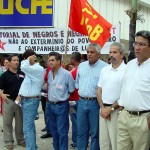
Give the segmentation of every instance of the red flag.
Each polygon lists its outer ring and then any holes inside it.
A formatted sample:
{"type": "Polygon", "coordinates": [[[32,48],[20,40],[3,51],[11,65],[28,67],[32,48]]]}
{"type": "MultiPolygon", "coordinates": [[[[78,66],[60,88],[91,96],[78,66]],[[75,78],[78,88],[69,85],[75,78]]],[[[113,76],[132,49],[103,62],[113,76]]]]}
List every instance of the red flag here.
{"type": "Polygon", "coordinates": [[[87,1],[88,0],[71,0],[70,11],[69,21],[68,25],[71,29],[84,35],[89,36],[90,42],[92,43],[96,43],[103,47],[103,46],[110,36],[110,29],[112,26],[112,24],[111,24],[106,20],[99,14],[92,7],[87,1]]]}

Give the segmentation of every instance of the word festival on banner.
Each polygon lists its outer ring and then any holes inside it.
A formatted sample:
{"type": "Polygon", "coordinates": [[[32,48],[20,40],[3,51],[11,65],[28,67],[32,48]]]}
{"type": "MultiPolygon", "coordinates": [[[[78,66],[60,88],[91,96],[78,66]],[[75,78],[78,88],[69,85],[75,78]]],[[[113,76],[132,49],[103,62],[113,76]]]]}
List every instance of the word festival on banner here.
{"type": "MultiPolygon", "coordinates": [[[[81,34],[77,32],[70,30],[69,29],[68,38],[68,43],[66,47],[67,33],[67,29],[53,28],[46,28],[44,29],[23,29],[25,30],[18,29],[0,30],[0,53],[15,53],[22,54],[25,50],[29,49],[33,49],[37,54],[48,54],[53,51],[58,52],[61,54],[65,54],[65,50],[67,50],[67,54],[71,54],[72,52],[77,51],[83,54],[86,54],[86,49],[88,45],[90,42],[88,37],[81,34]]],[[[113,26],[111,29],[111,36],[102,49],[101,53],[104,54],[108,54],[109,52],[109,48],[111,43],[115,42],[119,42],[119,26],[113,26]]]]}

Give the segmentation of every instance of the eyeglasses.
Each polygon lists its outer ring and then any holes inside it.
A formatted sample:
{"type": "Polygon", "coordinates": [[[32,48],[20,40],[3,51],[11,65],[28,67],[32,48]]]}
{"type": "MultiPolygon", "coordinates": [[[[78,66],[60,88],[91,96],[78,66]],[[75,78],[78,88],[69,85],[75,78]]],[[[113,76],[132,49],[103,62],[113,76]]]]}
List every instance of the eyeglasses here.
{"type": "Polygon", "coordinates": [[[134,48],[136,46],[142,47],[146,46],[146,44],[141,42],[137,42],[133,43],[134,48]]]}

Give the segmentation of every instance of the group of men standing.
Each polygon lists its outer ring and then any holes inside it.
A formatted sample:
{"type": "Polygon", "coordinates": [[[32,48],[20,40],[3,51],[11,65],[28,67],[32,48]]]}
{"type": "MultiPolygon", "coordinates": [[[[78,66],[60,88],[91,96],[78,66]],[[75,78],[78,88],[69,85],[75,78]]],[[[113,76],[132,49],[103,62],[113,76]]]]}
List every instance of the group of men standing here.
{"type": "MultiPolygon", "coordinates": [[[[91,138],[90,147],[91,150],[149,150],[150,134],[149,135],[150,124],[150,45],[150,31],[140,31],[136,33],[134,46],[135,54],[137,58],[131,61],[126,65],[122,60],[125,53],[125,49],[124,45],[117,42],[113,43],[110,47],[110,54],[111,64],[109,65],[99,59],[101,47],[97,44],[90,44],[87,48],[87,61],[80,63],[80,56],[78,52],[73,53],[71,59],[74,60],[75,69],[71,72],[68,71],[61,67],[61,55],[56,52],[50,52],[48,59],[51,70],[48,75],[48,88],[47,86],[48,99],[46,103],[46,117],[49,121],[49,126],[53,139],[53,144],[54,150],[68,150],[69,112],[69,100],[76,101],[77,113],[71,116],[73,121],[76,122],[76,135],[74,143],[78,150],[86,150],[89,143],[89,138],[91,138]]],[[[36,63],[36,57],[34,51],[26,51],[24,55],[25,60],[21,61],[21,70],[25,73],[22,75],[17,71],[18,61],[17,56],[12,56],[10,60],[10,66],[8,71],[0,77],[0,82],[1,96],[4,101],[4,141],[7,147],[13,147],[12,128],[11,126],[13,117],[21,119],[21,108],[14,103],[15,99],[21,101],[23,117],[23,132],[22,134],[22,124],[16,125],[16,136],[18,144],[21,145],[26,142],[26,150],[37,150],[35,128],[34,121],[39,103],[39,97],[44,77],[44,70],[40,65],[36,63]],[[7,107],[11,107],[9,112],[5,112],[7,107]],[[23,133],[26,141],[24,142],[23,133]],[[24,74],[25,76],[23,81],[24,74]]]]}

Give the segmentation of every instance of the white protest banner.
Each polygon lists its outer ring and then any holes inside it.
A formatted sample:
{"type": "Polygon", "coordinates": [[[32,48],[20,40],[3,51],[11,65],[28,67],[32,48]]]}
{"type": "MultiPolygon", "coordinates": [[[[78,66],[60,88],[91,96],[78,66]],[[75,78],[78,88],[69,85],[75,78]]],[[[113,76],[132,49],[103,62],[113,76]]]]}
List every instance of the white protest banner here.
{"type": "Polygon", "coordinates": [[[67,31],[61,30],[63,29],[53,28],[49,28],[47,29],[14,29],[0,30],[0,53],[16,53],[20,54],[24,52],[24,51],[28,49],[32,49],[38,54],[49,54],[49,52],[54,51],[61,53],[64,53],[65,49],[66,41],[66,37],[67,31]]]}
{"type": "MultiPolygon", "coordinates": [[[[65,54],[67,35],[67,29],[53,28],[41,28],[37,29],[1,29],[0,32],[0,53],[15,53],[22,54],[25,50],[29,49],[33,49],[37,54],[48,54],[53,51],[57,52],[61,54],[65,54]]],[[[81,53],[82,54],[86,54],[86,49],[89,43],[90,43],[88,37],[74,31],[69,31],[68,41],[67,50],[67,54],[71,54],[72,52],[77,51],[81,53]]],[[[119,33],[120,35],[120,29],[119,25],[117,26],[113,26],[111,29],[111,35],[110,39],[106,42],[101,51],[102,54],[108,54],[111,43],[115,42],[119,42],[120,40],[119,33]]]]}

